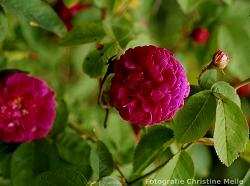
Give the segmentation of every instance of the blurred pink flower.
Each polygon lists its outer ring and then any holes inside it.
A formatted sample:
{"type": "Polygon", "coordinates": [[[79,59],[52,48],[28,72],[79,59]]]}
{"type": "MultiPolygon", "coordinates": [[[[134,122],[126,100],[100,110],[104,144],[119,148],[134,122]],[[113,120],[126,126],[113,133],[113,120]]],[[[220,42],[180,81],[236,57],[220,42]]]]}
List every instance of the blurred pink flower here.
{"type": "Polygon", "coordinates": [[[68,31],[71,31],[73,27],[72,22],[73,17],[79,12],[80,12],[91,7],[93,5],[89,3],[76,3],[71,6],[72,7],[68,7],[65,5],[63,0],[57,0],[56,4],[55,4],[54,8],[58,15],[64,23],[67,28],[68,31]]]}
{"type": "Polygon", "coordinates": [[[199,27],[195,29],[192,33],[192,38],[194,42],[200,45],[206,44],[208,42],[210,35],[210,34],[207,28],[203,27],[199,27]]]}
{"type": "Polygon", "coordinates": [[[119,112],[123,119],[128,121],[136,125],[149,125],[172,119],[175,114],[184,104],[184,99],[189,95],[190,88],[184,69],[180,63],[175,59],[171,52],[166,49],[153,46],[142,46],[127,50],[114,64],[114,71],[115,75],[112,80],[110,92],[111,105],[115,107],[119,112]]]}
{"type": "Polygon", "coordinates": [[[47,84],[44,81],[20,72],[15,72],[9,74],[5,76],[0,79],[0,139],[7,143],[20,143],[34,140],[42,138],[46,136],[50,130],[54,121],[56,115],[55,108],[56,104],[55,99],[55,94],[53,90],[49,88],[47,84]]]}

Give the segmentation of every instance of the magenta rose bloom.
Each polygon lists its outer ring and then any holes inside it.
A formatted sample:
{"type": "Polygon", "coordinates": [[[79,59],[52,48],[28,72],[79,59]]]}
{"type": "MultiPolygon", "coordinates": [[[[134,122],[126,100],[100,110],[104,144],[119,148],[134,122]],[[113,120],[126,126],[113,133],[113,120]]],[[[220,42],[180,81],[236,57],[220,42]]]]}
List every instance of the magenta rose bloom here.
{"type": "Polygon", "coordinates": [[[15,72],[7,75],[0,79],[0,139],[7,143],[19,143],[31,141],[42,138],[46,136],[50,130],[54,121],[56,115],[55,108],[56,103],[55,100],[55,94],[53,90],[49,88],[47,84],[44,81],[20,72],[15,72]]]}
{"type": "Polygon", "coordinates": [[[110,92],[110,104],[118,110],[123,119],[137,125],[149,125],[172,119],[175,114],[184,104],[184,99],[189,95],[190,88],[183,66],[176,60],[171,52],[166,49],[153,46],[143,46],[127,50],[124,55],[121,56],[120,59],[114,62],[114,70],[115,76],[113,77],[110,92]]]}

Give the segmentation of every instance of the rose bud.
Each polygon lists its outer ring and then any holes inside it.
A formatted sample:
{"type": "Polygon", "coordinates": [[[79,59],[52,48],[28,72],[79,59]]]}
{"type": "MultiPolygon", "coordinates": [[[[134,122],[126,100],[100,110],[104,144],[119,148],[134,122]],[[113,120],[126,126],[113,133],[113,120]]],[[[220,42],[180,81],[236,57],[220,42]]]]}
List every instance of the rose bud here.
{"type": "Polygon", "coordinates": [[[55,98],[55,93],[44,81],[28,75],[24,73],[20,72],[15,72],[2,76],[0,80],[0,139],[7,143],[20,143],[27,142],[42,138],[46,136],[52,127],[56,115],[55,108],[56,103],[55,98]]]}
{"type": "Polygon", "coordinates": [[[237,92],[239,96],[244,97],[250,97],[250,84],[246,84],[248,85],[245,85],[237,89],[237,92]]]}
{"type": "Polygon", "coordinates": [[[225,52],[221,50],[220,50],[216,52],[213,56],[212,64],[219,69],[222,70],[228,65],[229,61],[229,59],[225,52]]]}
{"type": "Polygon", "coordinates": [[[207,28],[203,27],[198,27],[200,28],[196,28],[192,33],[191,36],[194,42],[197,44],[201,45],[206,44],[209,38],[210,34],[207,28]]]}
{"type": "Polygon", "coordinates": [[[175,114],[184,104],[184,99],[188,96],[190,89],[189,83],[184,69],[180,62],[176,60],[171,52],[166,49],[153,46],[143,46],[141,47],[137,47],[133,49],[129,49],[117,60],[113,63],[114,76],[111,83],[110,94],[110,104],[118,110],[122,118],[136,125],[151,125],[172,119],[175,114]]]}

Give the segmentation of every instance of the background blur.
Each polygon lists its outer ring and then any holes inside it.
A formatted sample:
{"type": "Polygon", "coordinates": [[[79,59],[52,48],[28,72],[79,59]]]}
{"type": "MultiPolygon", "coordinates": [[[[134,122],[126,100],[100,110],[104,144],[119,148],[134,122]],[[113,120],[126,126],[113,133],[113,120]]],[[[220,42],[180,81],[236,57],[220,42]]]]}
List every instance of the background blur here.
{"type": "MultiPolygon", "coordinates": [[[[89,22],[94,22],[100,24],[104,30],[103,38],[95,42],[85,44],[71,43],[75,46],[61,45],[61,39],[54,34],[40,28],[13,14],[4,15],[4,10],[0,6],[0,68],[12,68],[26,71],[33,75],[43,78],[57,93],[57,99],[60,105],[62,99],[66,104],[61,108],[69,110],[68,123],[79,125],[85,130],[90,131],[94,128],[97,136],[105,142],[115,159],[120,164],[125,175],[129,175],[132,169],[131,160],[136,142],[132,128],[123,121],[114,109],[112,110],[108,121],[108,128],[104,130],[103,125],[105,113],[97,104],[98,87],[99,80],[104,74],[107,67],[106,63],[110,57],[120,54],[128,48],[140,45],[152,44],[167,48],[176,56],[185,67],[191,84],[197,84],[197,78],[203,66],[211,61],[213,53],[220,49],[224,50],[229,55],[230,63],[222,78],[233,84],[250,76],[250,0],[95,0],[91,1],[69,0],[64,1],[66,8],[78,3],[89,4],[88,8],[80,10],[67,20],[63,16],[62,9],[56,5],[57,0],[47,0],[65,22],[71,22],[73,29],[89,22]]],[[[237,178],[242,179],[250,166],[250,144],[247,151],[227,169],[218,159],[213,148],[196,144],[190,151],[195,164],[197,178],[237,178]]],[[[247,117],[250,118],[250,92],[247,96],[242,96],[242,106],[247,117]]]]}

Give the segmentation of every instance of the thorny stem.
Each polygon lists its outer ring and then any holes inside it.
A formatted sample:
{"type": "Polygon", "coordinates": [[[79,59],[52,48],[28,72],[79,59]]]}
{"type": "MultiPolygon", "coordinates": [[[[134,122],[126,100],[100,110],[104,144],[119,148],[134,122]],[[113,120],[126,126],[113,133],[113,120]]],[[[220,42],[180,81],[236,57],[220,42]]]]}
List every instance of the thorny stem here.
{"type": "Polygon", "coordinates": [[[236,90],[250,83],[250,78],[247,79],[234,86],[235,90],[236,90]]]}
{"type": "Polygon", "coordinates": [[[100,81],[100,84],[98,98],[98,104],[102,106],[102,108],[107,109],[111,107],[104,101],[106,100],[103,100],[104,87],[105,87],[104,85],[108,77],[112,72],[113,74],[113,65],[115,61],[116,56],[112,56],[109,60],[107,64],[109,65],[107,69],[107,71],[104,76],[100,81]]]}
{"type": "Polygon", "coordinates": [[[83,138],[87,140],[89,140],[93,142],[96,142],[97,140],[97,138],[94,132],[93,133],[93,134],[90,133],[77,125],[72,123],[69,123],[68,125],[71,129],[75,130],[78,134],[82,135],[83,138]]]}
{"type": "Polygon", "coordinates": [[[107,123],[109,114],[109,110],[111,107],[105,100],[104,95],[103,97],[104,89],[104,85],[108,77],[112,72],[113,74],[113,65],[115,61],[115,57],[117,56],[112,56],[109,60],[107,64],[109,65],[107,69],[107,71],[103,78],[100,80],[100,84],[98,98],[98,105],[100,105],[104,110],[105,108],[106,114],[105,112],[104,128],[108,127],[107,126],[107,123]]]}
{"type": "Polygon", "coordinates": [[[109,106],[105,104],[104,105],[102,98],[103,100],[104,85],[104,84],[106,80],[109,75],[109,73],[106,73],[104,77],[102,77],[104,78],[100,80],[100,85],[98,97],[98,104],[101,105],[102,108],[107,109],[109,108],[109,106]]]}

